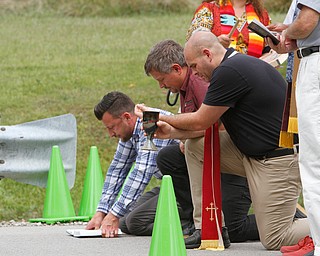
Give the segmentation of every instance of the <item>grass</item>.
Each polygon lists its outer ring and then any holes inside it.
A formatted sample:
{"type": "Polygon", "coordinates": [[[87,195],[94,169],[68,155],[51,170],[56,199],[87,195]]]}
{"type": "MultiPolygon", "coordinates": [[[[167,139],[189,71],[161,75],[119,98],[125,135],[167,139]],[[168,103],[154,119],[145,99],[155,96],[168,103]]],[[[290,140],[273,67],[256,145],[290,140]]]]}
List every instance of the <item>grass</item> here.
{"type": "MultiPolygon", "coordinates": [[[[102,167],[104,175],[113,156],[117,141],[106,137],[106,132],[101,123],[95,119],[92,111],[95,104],[108,92],[114,90],[119,90],[130,95],[136,103],[143,102],[149,105],[176,112],[178,107],[169,107],[166,103],[166,92],[159,89],[157,84],[152,78],[145,76],[143,68],[145,59],[151,47],[160,40],[171,38],[183,44],[192,13],[183,14],[171,14],[152,16],[139,16],[104,18],[100,17],[63,17],[50,14],[35,15],[21,14],[5,14],[0,16],[0,67],[1,71],[0,82],[0,125],[13,125],[72,112],[76,116],[78,129],[77,160],[77,172],[75,184],[71,191],[74,208],[78,212],[90,148],[93,144],[98,147],[102,167]]],[[[23,219],[41,217],[45,195],[45,189],[29,185],[18,183],[12,180],[4,179],[0,181],[0,220],[23,219]]],[[[153,181],[149,188],[157,182],[153,181]]]]}
{"type": "Polygon", "coordinates": [[[145,0],[130,0],[124,1],[102,0],[2,0],[0,3],[0,12],[20,14],[26,12],[34,14],[38,14],[50,12],[56,14],[65,16],[82,17],[94,17],[129,16],[139,14],[145,15],[146,14],[151,15],[155,14],[178,13],[184,13],[188,11],[193,11],[201,2],[200,0],[196,1],[192,0],[155,0],[151,1],[145,0]]]}
{"type": "MultiPolygon", "coordinates": [[[[113,18],[80,18],[47,16],[32,17],[25,15],[4,15],[0,17],[1,26],[0,35],[0,105],[1,125],[12,125],[72,112],[76,116],[78,128],[77,163],[77,172],[75,185],[71,193],[76,212],[79,207],[90,147],[95,144],[98,148],[104,175],[113,156],[117,140],[106,138],[106,131],[100,122],[96,120],[92,111],[95,104],[99,102],[103,95],[112,90],[120,90],[131,96],[135,102],[142,102],[176,112],[178,107],[168,107],[165,102],[166,96],[165,92],[160,90],[154,80],[144,74],[143,65],[150,48],[157,42],[163,39],[171,38],[183,44],[185,35],[191,14],[185,15],[149,17],[144,16],[113,18]]],[[[0,220],[28,218],[42,216],[45,189],[12,181],[4,178],[0,183],[0,220]]]]}

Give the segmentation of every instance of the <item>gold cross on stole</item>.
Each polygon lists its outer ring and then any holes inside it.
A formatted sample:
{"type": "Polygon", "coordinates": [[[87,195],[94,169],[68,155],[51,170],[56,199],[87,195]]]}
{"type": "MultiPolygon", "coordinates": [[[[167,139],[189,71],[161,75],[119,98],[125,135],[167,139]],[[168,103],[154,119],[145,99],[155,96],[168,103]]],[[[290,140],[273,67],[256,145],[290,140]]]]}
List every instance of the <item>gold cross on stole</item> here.
{"type": "Polygon", "coordinates": [[[214,205],[213,202],[211,202],[210,205],[210,207],[206,207],[206,211],[209,211],[210,209],[210,220],[213,221],[214,220],[213,215],[213,210],[217,210],[218,209],[212,206],[214,205]]]}

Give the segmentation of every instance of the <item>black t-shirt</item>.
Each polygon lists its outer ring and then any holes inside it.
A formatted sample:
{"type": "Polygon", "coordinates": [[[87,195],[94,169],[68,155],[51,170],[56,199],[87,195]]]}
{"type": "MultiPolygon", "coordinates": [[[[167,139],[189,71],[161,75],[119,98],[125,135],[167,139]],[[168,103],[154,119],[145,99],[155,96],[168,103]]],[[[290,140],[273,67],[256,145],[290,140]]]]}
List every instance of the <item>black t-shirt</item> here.
{"type": "Polygon", "coordinates": [[[214,106],[227,106],[230,108],[222,115],[221,119],[232,140],[243,154],[253,157],[262,156],[278,147],[279,137],[287,84],[279,72],[269,64],[254,57],[242,54],[229,55],[235,51],[229,48],[222,62],[213,72],[209,87],[203,104],[214,106]]]}

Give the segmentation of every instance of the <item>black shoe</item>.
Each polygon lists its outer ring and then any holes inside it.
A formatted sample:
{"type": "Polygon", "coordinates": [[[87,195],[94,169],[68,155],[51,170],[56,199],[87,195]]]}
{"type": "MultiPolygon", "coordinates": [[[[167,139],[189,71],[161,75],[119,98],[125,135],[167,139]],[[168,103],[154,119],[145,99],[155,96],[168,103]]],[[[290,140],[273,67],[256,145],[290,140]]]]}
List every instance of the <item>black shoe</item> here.
{"type": "Polygon", "coordinates": [[[181,220],[182,231],[184,236],[189,236],[193,234],[195,230],[194,224],[193,221],[187,220],[181,220]]]}
{"type": "Polygon", "coordinates": [[[201,231],[200,229],[196,229],[193,233],[193,234],[186,238],[184,240],[186,247],[186,249],[192,249],[200,247],[201,241],[201,231]]]}
{"type": "Polygon", "coordinates": [[[228,228],[224,226],[223,228],[222,226],[222,236],[225,249],[230,247],[231,243],[229,238],[228,229],[228,228]]]}
{"type": "MultiPolygon", "coordinates": [[[[197,248],[200,246],[201,242],[201,231],[200,229],[196,229],[194,233],[188,237],[184,239],[185,243],[187,249],[192,249],[197,248]]],[[[228,231],[227,227],[222,227],[222,236],[225,249],[226,248],[230,247],[231,243],[229,238],[228,231]]]]}
{"type": "Polygon", "coordinates": [[[295,219],[300,218],[307,218],[307,216],[298,208],[296,208],[296,211],[294,217],[295,219]]]}

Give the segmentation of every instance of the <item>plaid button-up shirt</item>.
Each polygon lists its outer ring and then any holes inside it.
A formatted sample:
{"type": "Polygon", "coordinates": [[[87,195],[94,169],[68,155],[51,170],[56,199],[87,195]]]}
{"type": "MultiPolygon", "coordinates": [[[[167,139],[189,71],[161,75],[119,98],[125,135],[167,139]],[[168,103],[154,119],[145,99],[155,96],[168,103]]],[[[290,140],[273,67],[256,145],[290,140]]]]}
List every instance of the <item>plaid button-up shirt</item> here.
{"type": "MultiPolygon", "coordinates": [[[[162,177],[162,175],[156,164],[156,158],[159,151],[145,151],[140,149],[146,143],[146,137],[142,128],[142,120],[138,117],[131,139],[126,142],[119,141],[114,157],[107,172],[101,198],[96,210],[106,213],[110,212],[117,217],[122,217],[126,212],[130,211],[136,201],[143,192],[150,181],[153,175],[158,179],[162,177]],[[135,163],[134,167],[130,173],[130,170],[134,163],[135,163]],[[120,194],[121,187],[122,189],[120,194]]],[[[153,139],[154,143],[159,150],[164,147],[170,144],[178,143],[178,141],[170,139],[168,140],[153,139]]],[[[158,110],[163,114],[170,114],[169,112],[158,110]]]]}

